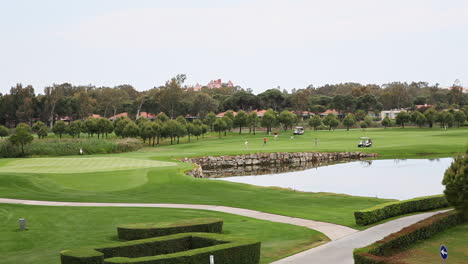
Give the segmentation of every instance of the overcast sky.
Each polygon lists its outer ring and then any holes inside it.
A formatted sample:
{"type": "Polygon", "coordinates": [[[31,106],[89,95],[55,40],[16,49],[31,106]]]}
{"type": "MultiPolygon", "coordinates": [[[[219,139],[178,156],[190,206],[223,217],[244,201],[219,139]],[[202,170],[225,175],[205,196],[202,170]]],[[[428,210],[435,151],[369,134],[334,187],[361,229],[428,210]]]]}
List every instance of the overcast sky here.
{"type": "Polygon", "coordinates": [[[54,83],[93,84],[97,86],[112,86],[120,84],[130,84],[140,91],[160,85],[180,72],[187,75],[187,84],[206,84],[212,79],[232,80],[234,84],[253,89],[256,93],[278,86],[288,89],[305,87],[310,84],[317,86],[328,83],[355,82],[380,84],[392,81],[426,81],[448,86],[459,78],[464,86],[468,86],[468,1],[464,0],[321,0],[195,0],[191,1],[121,0],[0,0],[0,92],[5,92],[17,83],[34,85],[36,92],[42,92],[44,87],[54,83]]]}

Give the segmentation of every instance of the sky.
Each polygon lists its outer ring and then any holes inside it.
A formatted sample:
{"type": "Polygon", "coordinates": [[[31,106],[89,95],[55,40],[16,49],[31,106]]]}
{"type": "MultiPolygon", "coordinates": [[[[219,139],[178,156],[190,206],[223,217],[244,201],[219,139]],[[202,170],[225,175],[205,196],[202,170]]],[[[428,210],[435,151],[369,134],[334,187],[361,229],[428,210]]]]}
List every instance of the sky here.
{"type": "Polygon", "coordinates": [[[172,77],[182,73],[187,75],[186,84],[206,84],[213,79],[231,80],[235,84],[258,93],[278,86],[288,90],[334,83],[353,82],[380,84],[396,81],[423,81],[449,87],[458,78],[464,86],[468,86],[468,1],[464,0],[253,0],[147,0],[14,0],[0,0],[0,92],[4,93],[17,83],[34,86],[37,93],[41,93],[45,87],[57,83],[69,82],[76,85],[114,86],[121,84],[131,84],[138,90],[146,90],[163,84],[172,77]]]}

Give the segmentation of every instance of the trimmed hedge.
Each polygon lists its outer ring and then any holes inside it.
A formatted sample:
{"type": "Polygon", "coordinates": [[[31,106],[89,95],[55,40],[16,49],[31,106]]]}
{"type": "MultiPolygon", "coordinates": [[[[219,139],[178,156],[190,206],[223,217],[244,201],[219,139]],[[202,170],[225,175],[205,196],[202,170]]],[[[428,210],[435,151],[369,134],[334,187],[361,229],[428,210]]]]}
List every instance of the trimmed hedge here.
{"type": "Polygon", "coordinates": [[[390,256],[399,253],[414,244],[415,242],[426,239],[450,227],[463,223],[464,220],[463,215],[454,211],[450,211],[443,213],[437,214],[426,219],[420,221],[386,237],[383,239],[363,248],[355,249],[353,253],[355,264],[382,264],[387,263],[386,259],[390,256]]]}
{"type": "Polygon", "coordinates": [[[413,199],[401,201],[393,202],[386,203],[379,205],[366,209],[354,212],[356,224],[361,225],[367,225],[378,222],[382,220],[396,216],[402,215],[410,213],[417,212],[427,211],[440,208],[448,207],[449,205],[444,195],[435,195],[431,196],[421,197],[413,199]]]}
{"type": "Polygon", "coordinates": [[[61,264],[183,264],[205,264],[209,262],[210,255],[213,255],[217,264],[258,264],[260,259],[260,242],[249,239],[237,238],[231,236],[211,233],[184,233],[167,236],[123,242],[116,244],[109,245],[90,248],[84,248],[72,250],[66,250],[61,252],[61,264]]]}
{"type": "Polygon", "coordinates": [[[219,218],[193,218],[195,219],[180,220],[171,222],[149,223],[145,223],[121,225],[117,227],[118,234],[118,238],[124,240],[131,240],[144,239],[154,237],[164,236],[181,233],[201,232],[210,233],[222,233],[223,220],[219,218]]]}

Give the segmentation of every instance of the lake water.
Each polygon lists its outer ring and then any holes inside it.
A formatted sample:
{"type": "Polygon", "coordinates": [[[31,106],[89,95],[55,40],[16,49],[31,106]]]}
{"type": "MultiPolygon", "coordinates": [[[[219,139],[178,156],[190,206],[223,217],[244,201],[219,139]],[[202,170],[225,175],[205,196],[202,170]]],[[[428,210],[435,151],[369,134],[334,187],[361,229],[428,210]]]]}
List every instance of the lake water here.
{"type": "Polygon", "coordinates": [[[357,196],[362,196],[397,199],[401,200],[430,195],[443,194],[444,187],[441,182],[445,171],[450,165],[453,160],[452,158],[442,158],[438,159],[397,159],[385,160],[357,161],[319,167],[311,169],[275,174],[270,174],[254,176],[240,176],[221,178],[215,180],[221,180],[240,183],[244,183],[266,187],[273,186],[293,189],[298,191],[311,192],[325,192],[347,194],[357,196]]]}

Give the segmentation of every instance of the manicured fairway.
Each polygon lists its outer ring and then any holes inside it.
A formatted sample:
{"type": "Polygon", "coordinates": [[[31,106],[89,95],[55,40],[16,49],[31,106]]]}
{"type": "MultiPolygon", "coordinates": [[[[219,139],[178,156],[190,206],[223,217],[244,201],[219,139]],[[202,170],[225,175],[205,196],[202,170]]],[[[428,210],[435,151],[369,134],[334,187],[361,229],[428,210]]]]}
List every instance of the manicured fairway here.
{"type": "Polygon", "coordinates": [[[219,217],[224,219],[224,233],[228,234],[257,239],[262,242],[261,263],[269,263],[276,260],[328,241],[324,235],[316,231],[291,225],[276,223],[221,213],[195,210],[149,208],[97,208],[28,206],[20,205],[0,205],[0,263],[28,264],[35,263],[60,264],[59,254],[61,250],[77,247],[105,244],[117,241],[116,226],[120,224],[176,220],[199,217],[219,217]],[[22,232],[18,231],[18,218],[26,218],[29,230],[22,232]]]}
{"type": "Polygon", "coordinates": [[[411,264],[438,264],[443,262],[440,256],[440,246],[444,245],[448,248],[449,256],[447,263],[468,264],[468,223],[466,223],[461,225],[451,228],[428,239],[417,243],[408,250],[396,256],[392,257],[395,261],[402,260],[406,263],[411,264]]]}
{"type": "Polygon", "coordinates": [[[0,168],[0,172],[31,173],[58,173],[62,174],[73,173],[83,173],[96,172],[113,171],[160,167],[171,166],[175,166],[175,163],[150,160],[136,159],[117,157],[83,157],[81,158],[40,158],[18,159],[14,159],[3,164],[0,168]]]}
{"type": "Polygon", "coordinates": [[[352,212],[389,201],[370,197],[355,197],[336,194],[295,192],[290,190],[282,190],[275,188],[264,188],[241,184],[193,178],[182,173],[193,167],[189,164],[180,162],[176,159],[190,156],[223,155],[261,152],[294,151],[364,151],[378,153],[381,158],[407,158],[450,157],[463,150],[468,142],[468,128],[446,130],[439,129],[395,128],[386,129],[319,131],[308,131],[302,136],[296,136],[294,140],[290,139],[291,132],[279,132],[279,137],[276,141],[272,136],[267,136],[268,142],[264,147],[263,142],[266,133],[261,132],[254,136],[247,133],[239,135],[235,132],[228,133],[228,136],[218,140],[217,134],[211,134],[207,138],[196,141],[193,137],[191,143],[187,143],[187,138],[180,139],[183,144],[169,146],[166,140],[162,146],[153,148],[149,147],[136,152],[108,155],[86,156],[96,158],[122,158],[147,162],[176,162],[177,166],[157,167],[127,170],[111,170],[96,172],[101,165],[97,163],[92,172],[68,173],[72,170],[61,173],[52,173],[44,167],[39,172],[26,168],[21,172],[21,163],[32,159],[18,159],[17,170],[1,171],[9,166],[11,161],[0,160],[0,193],[0,197],[39,200],[105,202],[187,203],[221,205],[251,209],[278,214],[341,224],[356,228],[366,228],[356,226],[352,212]],[[360,136],[369,136],[375,141],[372,148],[361,149],[356,146],[360,136]],[[246,138],[249,142],[249,150],[243,149],[246,138]],[[318,147],[314,143],[314,138],[318,138],[318,147]]]}

